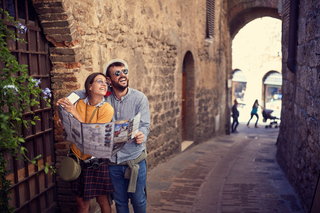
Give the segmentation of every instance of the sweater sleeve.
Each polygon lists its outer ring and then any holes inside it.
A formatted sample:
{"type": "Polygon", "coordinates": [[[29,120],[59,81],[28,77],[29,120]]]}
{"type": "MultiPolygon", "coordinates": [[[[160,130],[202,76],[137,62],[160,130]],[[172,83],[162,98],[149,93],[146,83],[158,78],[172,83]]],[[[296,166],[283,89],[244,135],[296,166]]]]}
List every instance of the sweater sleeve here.
{"type": "Polygon", "coordinates": [[[100,107],[97,123],[106,123],[111,122],[114,112],[114,110],[112,106],[108,103],[107,103],[100,107]]]}

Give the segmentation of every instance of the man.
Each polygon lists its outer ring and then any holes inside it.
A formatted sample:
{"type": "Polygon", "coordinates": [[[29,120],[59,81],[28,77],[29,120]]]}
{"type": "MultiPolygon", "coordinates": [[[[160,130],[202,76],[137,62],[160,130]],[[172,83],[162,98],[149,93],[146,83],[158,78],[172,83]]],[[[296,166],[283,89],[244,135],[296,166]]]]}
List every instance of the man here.
{"type": "MultiPolygon", "coordinates": [[[[135,143],[126,143],[123,148],[114,155],[110,160],[109,170],[114,188],[113,198],[116,204],[116,209],[118,213],[129,213],[128,202],[129,197],[135,213],[142,213],[146,212],[146,194],[145,190],[146,186],[146,175],[147,171],[145,157],[146,159],[146,142],[150,124],[150,118],[149,103],[147,97],[141,92],[128,87],[129,78],[128,67],[127,63],[121,59],[113,59],[106,65],[105,73],[107,77],[107,81],[111,88],[112,92],[108,97],[107,101],[114,109],[114,120],[122,120],[132,118],[140,112],[141,116],[139,131],[135,136],[135,143]]],[[[82,98],[86,97],[84,91],[76,91],[75,93],[82,98]]]]}
{"type": "Polygon", "coordinates": [[[239,114],[239,110],[238,112],[237,107],[238,103],[236,99],[234,101],[234,105],[232,107],[232,114],[233,122],[231,128],[232,126],[232,133],[238,133],[236,129],[239,123],[238,120],[239,114]]]}

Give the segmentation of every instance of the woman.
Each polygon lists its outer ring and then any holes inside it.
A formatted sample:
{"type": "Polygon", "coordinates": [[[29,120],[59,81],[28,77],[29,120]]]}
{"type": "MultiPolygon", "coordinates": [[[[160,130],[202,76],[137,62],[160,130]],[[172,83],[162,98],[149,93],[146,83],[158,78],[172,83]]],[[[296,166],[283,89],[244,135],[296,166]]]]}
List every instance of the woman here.
{"type": "MultiPolygon", "coordinates": [[[[79,178],[72,182],[72,190],[75,194],[78,207],[78,213],[87,213],[89,209],[89,205],[90,199],[95,198],[100,206],[102,213],[108,213],[112,211],[109,203],[107,194],[111,194],[113,191],[112,183],[110,178],[107,159],[100,159],[99,164],[102,162],[98,169],[90,168],[88,161],[92,156],[82,153],[72,142],[71,146],[71,150],[77,157],[81,159],[81,174],[79,178]]],[[[85,82],[85,90],[88,97],[80,100],[75,107],[68,98],[59,99],[57,103],[62,105],[65,109],[81,122],[86,123],[107,123],[111,121],[114,111],[111,105],[106,102],[106,95],[108,87],[105,75],[101,73],[94,73],[89,75],[85,82]]]]}
{"type": "Polygon", "coordinates": [[[249,124],[254,115],[257,117],[256,123],[255,124],[255,128],[258,128],[257,124],[259,119],[259,117],[257,113],[258,109],[258,108],[260,105],[258,104],[258,100],[256,99],[252,107],[251,116],[251,117],[248,122],[247,125],[248,128],[249,126],[249,124]]]}

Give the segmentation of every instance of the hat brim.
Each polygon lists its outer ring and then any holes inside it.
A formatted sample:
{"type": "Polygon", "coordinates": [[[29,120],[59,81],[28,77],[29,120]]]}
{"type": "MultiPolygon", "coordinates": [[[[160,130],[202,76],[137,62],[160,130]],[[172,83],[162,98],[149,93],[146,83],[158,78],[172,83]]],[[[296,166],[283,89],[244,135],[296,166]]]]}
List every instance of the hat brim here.
{"type": "Polygon", "coordinates": [[[120,63],[124,64],[125,68],[128,69],[128,66],[126,62],[122,59],[114,59],[110,61],[109,61],[104,70],[104,74],[106,75],[107,70],[110,65],[114,63],[120,62],[120,63]]]}

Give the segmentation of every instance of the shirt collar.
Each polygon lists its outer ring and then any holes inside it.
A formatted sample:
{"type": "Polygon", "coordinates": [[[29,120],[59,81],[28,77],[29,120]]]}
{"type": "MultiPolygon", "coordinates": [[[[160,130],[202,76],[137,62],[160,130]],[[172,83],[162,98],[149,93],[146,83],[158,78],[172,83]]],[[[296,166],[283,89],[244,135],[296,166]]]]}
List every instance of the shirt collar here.
{"type": "MultiPolygon", "coordinates": [[[[97,107],[101,107],[106,101],[104,96],[101,101],[101,102],[96,105],[93,106],[97,107]]],[[[88,105],[90,105],[89,100],[89,99],[87,96],[84,100],[84,103],[88,105]]]]}
{"type": "MultiPolygon", "coordinates": [[[[128,86],[128,90],[126,95],[120,98],[122,99],[120,101],[127,99],[130,93],[131,93],[131,90],[128,86]]],[[[113,91],[112,89],[112,93],[115,99],[118,100],[119,100],[113,91]]]]}

